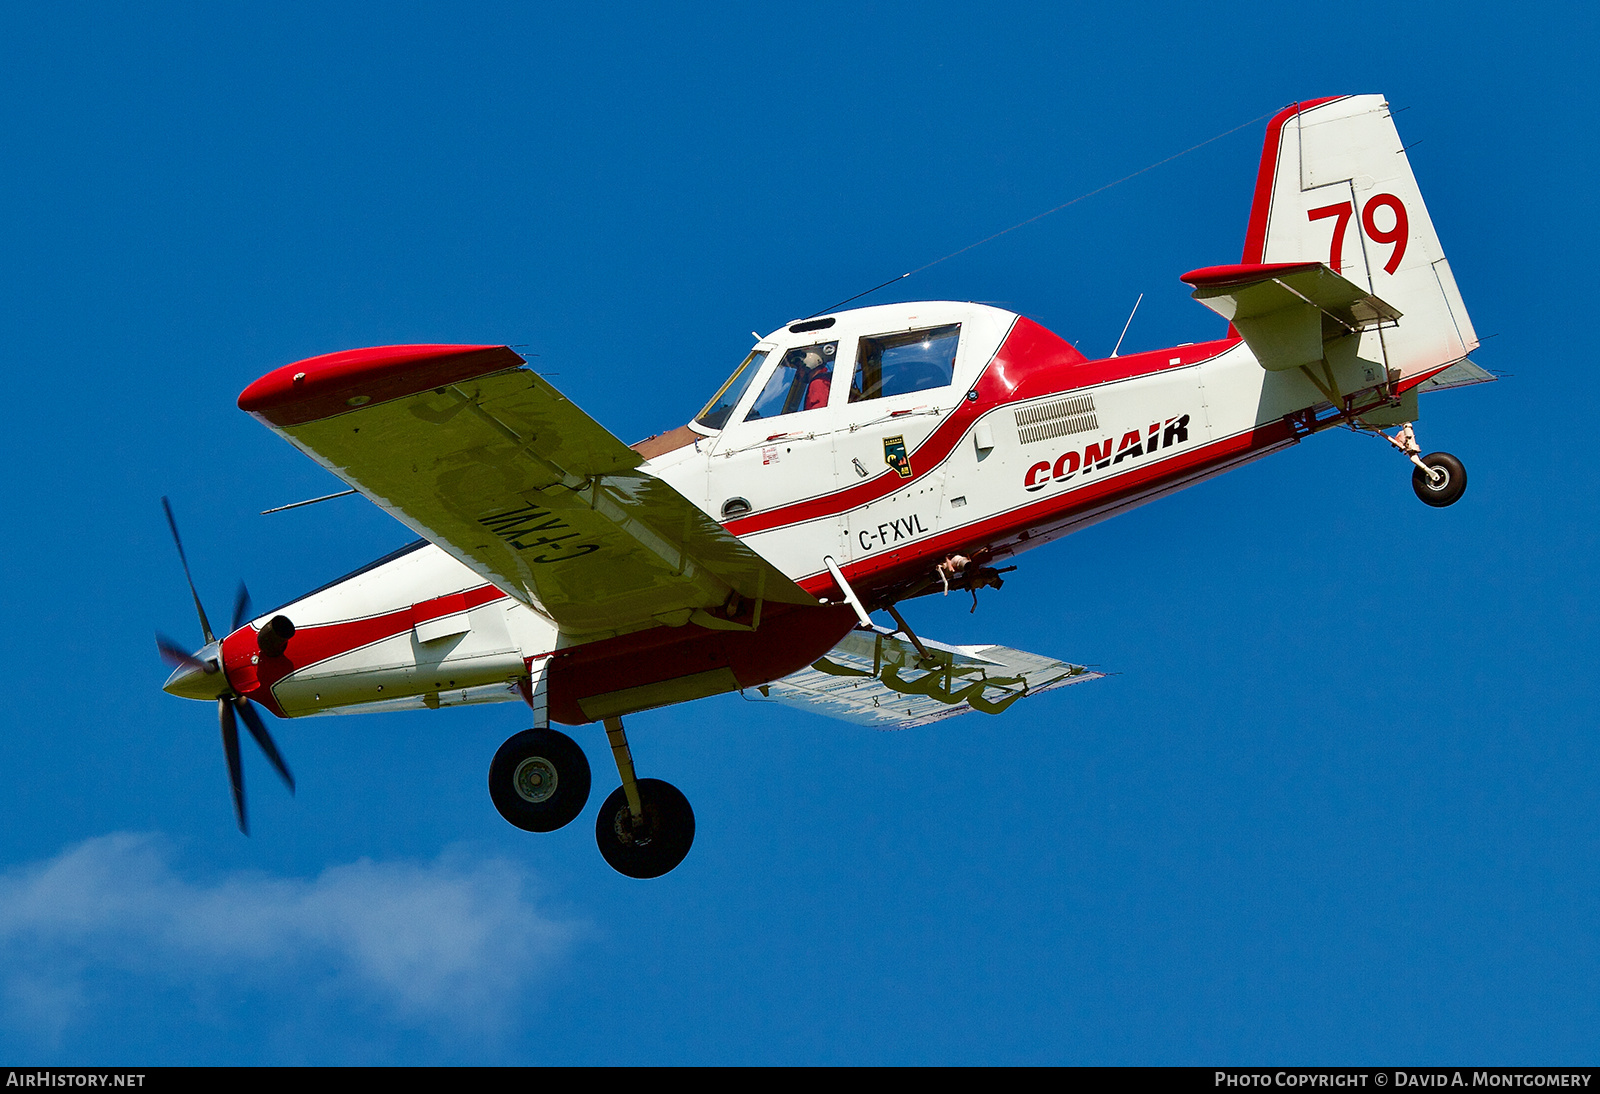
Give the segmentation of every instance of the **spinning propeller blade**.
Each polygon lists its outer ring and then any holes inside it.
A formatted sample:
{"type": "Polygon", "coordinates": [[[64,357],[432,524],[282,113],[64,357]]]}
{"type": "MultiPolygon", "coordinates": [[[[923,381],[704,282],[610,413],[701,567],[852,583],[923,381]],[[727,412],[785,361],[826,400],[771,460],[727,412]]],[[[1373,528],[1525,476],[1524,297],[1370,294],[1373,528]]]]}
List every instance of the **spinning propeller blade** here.
{"type": "MultiPolygon", "coordinates": [[[[223,689],[218,699],[219,727],[227,763],[231,792],[239,830],[247,836],[249,832],[237,722],[242,717],[249,732],[291,792],[295,792],[295,782],[272,737],[248,697],[238,694],[222,675],[216,685],[223,689]]],[[[170,503],[164,496],[162,503],[193,599],[207,647],[212,647],[216,641],[192,578],[170,503]]],[[[214,673],[219,671],[159,632],[156,636],[157,651],[167,663],[177,668],[214,673]]],[[[250,619],[252,607],[248,588],[241,582],[236,593],[232,611],[230,633],[236,631],[250,619]]],[[[284,618],[285,634],[272,631],[280,644],[293,634],[293,626],[284,618]]],[[[184,688],[169,681],[169,690],[176,688],[174,694],[185,694],[184,688]]],[[[189,697],[201,697],[188,691],[189,697]]]]}
{"type": "Polygon", "coordinates": [[[242,768],[236,720],[233,705],[227,697],[218,700],[220,729],[228,766],[233,800],[240,833],[249,835],[243,786],[242,768]]]}
{"type": "Polygon", "coordinates": [[[294,780],[259,715],[250,704],[248,700],[241,697],[237,702],[238,713],[244,720],[247,728],[269,761],[277,771],[293,795],[295,788],[294,780]]]}
{"type": "Polygon", "coordinates": [[[156,633],[156,642],[160,655],[165,662],[174,667],[181,667],[203,671],[206,665],[177,643],[163,635],[156,633]]]}
{"type": "Polygon", "coordinates": [[[238,630],[240,626],[251,617],[251,598],[245,583],[241,581],[237,591],[232,616],[230,632],[238,630]]]}
{"type": "Polygon", "coordinates": [[[202,628],[205,641],[208,645],[215,639],[192,579],[171,506],[167,498],[163,496],[161,500],[180,558],[202,628]]]}

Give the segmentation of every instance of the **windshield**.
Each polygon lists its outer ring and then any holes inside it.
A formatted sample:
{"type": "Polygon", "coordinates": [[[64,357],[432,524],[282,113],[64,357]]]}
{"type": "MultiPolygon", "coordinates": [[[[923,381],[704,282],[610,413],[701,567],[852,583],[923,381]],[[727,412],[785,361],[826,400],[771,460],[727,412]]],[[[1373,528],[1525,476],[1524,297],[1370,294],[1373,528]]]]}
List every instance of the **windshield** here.
{"type": "Polygon", "coordinates": [[[713,429],[721,429],[750,384],[761,370],[761,366],[769,352],[765,350],[756,350],[751,353],[720,389],[695,420],[698,424],[713,429]]]}
{"type": "Polygon", "coordinates": [[[834,342],[789,350],[783,357],[744,420],[751,421],[827,406],[838,342],[834,342]]]}

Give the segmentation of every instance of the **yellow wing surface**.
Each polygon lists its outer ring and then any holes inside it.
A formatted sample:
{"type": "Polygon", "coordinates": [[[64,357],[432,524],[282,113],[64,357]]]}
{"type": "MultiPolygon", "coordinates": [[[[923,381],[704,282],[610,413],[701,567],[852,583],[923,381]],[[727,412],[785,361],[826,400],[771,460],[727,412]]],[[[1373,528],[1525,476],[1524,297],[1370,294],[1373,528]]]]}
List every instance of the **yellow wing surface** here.
{"type": "Polygon", "coordinates": [[[511,596],[542,612],[572,635],[599,635],[661,623],[727,626],[739,600],[813,605],[817,601],[671,486],[640,469],[643,459],[534,372],[509,348],[482,346],[398,346],[350,351],[302,361],[268,374],[243,392],[238,404],[408,527],[454,556],[511,596]]]}

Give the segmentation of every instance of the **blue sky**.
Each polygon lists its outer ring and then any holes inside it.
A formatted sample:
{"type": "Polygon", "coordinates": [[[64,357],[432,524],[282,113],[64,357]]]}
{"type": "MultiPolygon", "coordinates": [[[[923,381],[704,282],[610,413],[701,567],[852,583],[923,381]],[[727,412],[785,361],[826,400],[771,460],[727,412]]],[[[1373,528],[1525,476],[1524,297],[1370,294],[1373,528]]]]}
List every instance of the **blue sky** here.
{"type": "MultiPolygon", "coordinates": [[[[1600,746],[1595,733],[1596,380],[1588,365],[1596,17],[1586,5],[1374,5],[1302,11],[1248,3],[1088,10],[1028,5],[613,6],[593,13],[523,5],[61,5],[0,13],[4,353],[15,413],[3,434],[8,694],[0,718],[0,1058],[59,1063],[767,1062],[1592,1063],[1600,1020],[1600,746]],[[689,418],[761,331],[807,314],[1301,97],[1384,92],[1484,345],[1474,358],[1508,380],[1427,400],[1418,435],[1464,460],[1472,483],[1460,505],[1434,512],[1412,497],[1407,466],[1378,442],[1337,432],[1039,550],[972,617],[962,599],[916,601],[911,620],[946,642],[998,642],[1104,666],[1117,677],[913,732],[881,734],[732,696],[634,717],[629,730],[640,767],[683,788],[697,810],[697,843],[682,868],[649,885],[613,875],[594,850],[591,817],[610,776],[598,727],[575,730],[596,768],[596,796],[578,823],[540,838],[501,822],[483,786],[492,751],[527,720],[512,707],[272,724],[301,787],[290,800],[256,752],[246,754],[254,837],[234,831],[213,708],[164,696],[151,631],[192,639],[196,625],[157,499],[172,496],[203,598],[221,618],[241,577],[262,606],[282,602],[403,543],[406,531],[360,500],[261,518],[258,511],[339,485],[233,406],[239,389],[281,363],[346,347],[403,342],[509,342],[625,441],[689,418]]],[[[1219,321],[1188,298],[1180,272],[1238,258],[1263,127],[1263,122],[871,297],[975,299],[1022,311],[1100,356],[1144,292],[1125,350],[1217,336],[1219,321]]]]}

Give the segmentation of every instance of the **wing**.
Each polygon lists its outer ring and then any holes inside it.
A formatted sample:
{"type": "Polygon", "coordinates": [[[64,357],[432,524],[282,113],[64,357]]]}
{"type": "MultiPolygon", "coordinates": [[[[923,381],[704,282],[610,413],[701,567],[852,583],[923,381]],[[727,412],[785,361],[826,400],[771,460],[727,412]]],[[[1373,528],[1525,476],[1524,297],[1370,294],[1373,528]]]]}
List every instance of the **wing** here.
{"type": "Polygon", "coordinates": [[[919,664],[920,655],[911,643],[884,628],[855,629],[827,654],[810,666],[762,689],[773,700],[852,723],[883,729],[900,729],[927,724],[976,710],[997,715],[1023,697],[1105,676],[1082,666],[1000,646],[958,647],[922,640],[931,658],[919,664]]]}
{"type": "Polygon", "coordinates": [[[511,595],[552,618],[569,634],[598,634],[662,623],[738,628],[736,599],[814,605],[815,600],[664,481],[638,469],[643,459],[530,370],[520,356],[504,346],[399,346],[357,350],[303,361],[272,372],[247,388],[238,404],[405,524],[511,595]]]}
{"type": "Polygon", "coordinates": [[[1185,273],[1181,279],[1194,286],[1193,297],[1232,323],[1264,368],[1276,371],[1296,368],[1323,359],[1325,342],[1346,335],[1398,322],[1401,312],[1320,263],[1280,263],[1210,267],[1185,273]]]}

